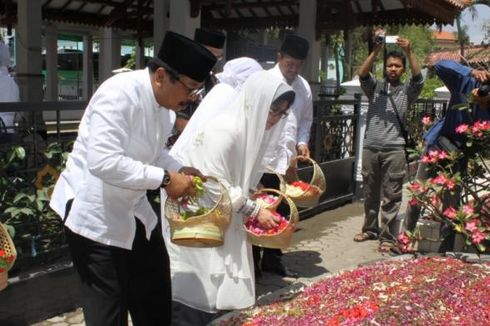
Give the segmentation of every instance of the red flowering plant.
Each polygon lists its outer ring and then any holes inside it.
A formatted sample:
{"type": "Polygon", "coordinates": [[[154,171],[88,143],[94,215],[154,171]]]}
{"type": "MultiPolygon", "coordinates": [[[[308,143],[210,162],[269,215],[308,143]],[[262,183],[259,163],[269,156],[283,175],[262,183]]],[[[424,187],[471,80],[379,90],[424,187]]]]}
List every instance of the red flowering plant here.
{"type": "MultiPolygon", "coordinates": [[[[447,151],[438,149],[429,151],[420,157],[420,161],[426,164],[433,177],[424,181],[418,180],[412,181],[408,187],[411,197],[409,204],[421,206],[427,218],[439,221],[448,224],[457,232],[464,236],[466,246],[475,246],[479,252],[486,252],[485,240],[490,240],[490,200],[488,200],[488,191],[490,184],[490,171],[489,166],[482,154],[488,151],[490,143],[490,121],[477,121],[470,125],[462,124],[456,128],[456,133],[465,135],[466,142],[460,150],[447,151]],[[453,203],[449,204],[447,198],[457,196],[461,193],[461,198],[458,204],[453,203]],[[462,165],[466,165],[466,169],[461,169],[462,165]]],[[[421,121],[425,126],[430,126],[430,121],[425,118],[421,121]]],[[[402,240],[406,240],[403,235],[399,235],[402,240]]]]}
{"type": "Polygon", "coordinates": [[[398,244],[398,248],[404,253],[412,253],[416,251],[416,246],[417,242],[422,239],[421,238],[420,233],[418,229],[417,229],[412,232],[407,230],[404,230],[406,231],[400,233],[397,238],[398,244]]]}

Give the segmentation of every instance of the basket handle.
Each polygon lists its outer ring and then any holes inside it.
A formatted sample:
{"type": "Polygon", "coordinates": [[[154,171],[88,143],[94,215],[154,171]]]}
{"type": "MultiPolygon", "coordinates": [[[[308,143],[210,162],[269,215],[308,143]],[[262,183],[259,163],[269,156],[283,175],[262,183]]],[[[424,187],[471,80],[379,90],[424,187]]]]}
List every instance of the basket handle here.
{"type": "Polygon", "coordinates": [[[296,163],[299,161],[308,161],[308,162],[313,165],[318,163],[310,157],[308,157],[297,155],[291,159],[291,162],[296,163]]]}
{"type": "MultiPolygon", "coordinates": [[[[274,193],[279,196],[279,200],[283,201],[281,200],[284,198],[286,198],[286,195],[283,193],[275,189],[271,188],[263,188],[257,191],[251,196],[254,197],[260,194],[261,193],[265,193],[270,192],[274,193]]],[[[280,176],[279,174],[278,176],[280,176]]]]}

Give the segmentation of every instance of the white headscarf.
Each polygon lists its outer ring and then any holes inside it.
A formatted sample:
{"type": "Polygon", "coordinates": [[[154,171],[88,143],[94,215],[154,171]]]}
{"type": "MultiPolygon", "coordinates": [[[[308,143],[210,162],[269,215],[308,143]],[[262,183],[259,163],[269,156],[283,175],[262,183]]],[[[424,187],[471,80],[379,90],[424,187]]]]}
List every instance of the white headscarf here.
{"type": "Polygon", "coordinates": [[[284,83],[280,78],[276,78],[270,73],[263,71],[254,74],[246,81],[241,92],[225,111],[203,124],[190,135],[188,145],[175,153],[175,157],[183,164],[201,169],[205,172],[228,181],[233,186],[239,186],[245,191],[256,186],[251,180],[256,168],[261,165],[261,158],[265,149],[263,143],[269,143],[269,139],[275,139],[284,126],[285,119],[281,119],[272,129],[266,132],[265,128],[270,106],[274,99],[287,92],[292,91],[291,87],[284,83]]]}
{"type": "Polygon", "coordinates": [[[176,142],[172,147],[169,153],[173,156],[187,146],[189,141],[189,137],[200,127],[227,109],[227,105],[235,99],[243,84],[251,74],[264,70],[255,60],[247,57],[243,57],[231,60],[225,64],[223,72],[216,75],[220,83],[214,86],[208,94],[204,98],[194,113],[176,142]]]}
{"type": "MultiPolygon", "coordinates": [[[[184,165],[196,167],[204,174],[216,177],[226,185],[233,202],[237,201],[237,197],[246,198],[250,187],[255,187],[261,175],[260,168],[263,155],[270,141],[277,141],[286,119],[282,119],[268,131],[265,130],[271,104],[277,97],[293,89],[279,78],[266,71],[254,73],[246,82],[237,97],[224,112],[195,131],[190,137],[190,144],[175,154],[175,158],[184,165]]],[[[216,248],[188,248],[175,245],[168,241],[168,231],[164,228],[164,233],[171,262],[173,299],[184,304],[201,310],[210,312],[222,309],[241,309],[254,304],[255,296],[252,250],[243,226],[243,218],[235,208],[230,224],[225,233],[224,245],[216,248]]]]}
{"type": "Polygon", "coordinates": [[[233,87],[236,91],[240,91],[243,84],[249,76],[256,72],[263,70],[261,66],[258,62],[251,58],[245,57],[234,59],[229,61],[224,65],[223,72],[216,74],[216,78],[222,83],[228,84],[233,87]]]}

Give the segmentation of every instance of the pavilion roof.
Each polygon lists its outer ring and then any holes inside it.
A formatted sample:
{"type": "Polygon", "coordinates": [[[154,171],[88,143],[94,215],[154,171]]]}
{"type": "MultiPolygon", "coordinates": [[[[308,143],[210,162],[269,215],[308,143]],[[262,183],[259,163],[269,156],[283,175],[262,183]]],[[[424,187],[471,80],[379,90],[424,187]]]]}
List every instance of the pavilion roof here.
{"type": "MultiPolygon", "coordinates": [[[[404,24],[408,23],[425,24],[452,24],[455,17],[472,0],[317,0],[317,35],[343,29],[364,25],[404,24]]],[[[135,32],[143,36],[150,36],[153,32],[153,0],[35,0],[42,1],[42,12],[44,21],[58,22],[99,27],[112,27],[135,32]]],[[[198,15],[200,11],[202,25],[226,30],[261,29],[275,26],[280,27],[297,27],[299,19],[299,0],[189,0],[191,4],[191,15],[198,15]]],[[[0,5],[0,24],[4,26],[15,25],[17,17],[17,0],[1,0],[0,5]]]]}
{"type": "Polygon", "coordinates": [[[465,48],[464,52],[464,56],[463,61],[462,59],[459,48],[454,50],[433,52],[426,58],[425,63],[430,66],[432,66],[436,63],[441,60],[454,60],[459,62],[462,61],[468,64],[472,66],[476,66],[484,64],[489,66],[490,62],[490,45],[486,45],[482,46],[473,46],[465,48]]]}
{"type": "Polygon", "coordinates": [[[408,24],[452,24],[455,18],[467,5],[471,4],[472,0],[350,0],[346,1],[340,0],[318,0],[317,21],[317,32],[322,33],[327,33],[341,29],[350,29],[362,25],[385,25],[408,24]]]}

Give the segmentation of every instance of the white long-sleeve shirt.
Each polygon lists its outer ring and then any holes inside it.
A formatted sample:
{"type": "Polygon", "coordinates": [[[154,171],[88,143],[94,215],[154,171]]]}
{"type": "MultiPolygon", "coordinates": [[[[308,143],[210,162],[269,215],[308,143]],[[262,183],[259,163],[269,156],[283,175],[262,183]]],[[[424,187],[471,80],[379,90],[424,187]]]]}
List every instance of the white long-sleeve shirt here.
{"type": "MultiPolygon", "coordinates": [[[[290,108],[290,113],[287,118],[287,122],[282,132],[279,145],[268,149],[263,162],[264,166],[268,167],[265,172],[270,172],[269,168],[277,173],[284,174],[289,166],[292,158],[296,155],[296,146],[300,144],[308,144],[310,137],[310,132],[313,119],[313,106],[311,89],[307,81],[302,77],[298,75],[290,86],[292,87],[295,93],[295,99],[290,108]]],[[[269,70],[272,74],[279,76],[286,81],[279,68],[277,63],[273,68],[269,70]]]]}
{"type": "Polygon", "coordinates": [[[116,75],[102,84],[93,96],[86,109],[79,128],[79,133],[66,167],[55,186],[50,205],[62,218],[65,214],[65,207],[68,200],[75,198],[65,224],[73,232],[98,242],[131,250],[136,228],[135,215],[145,226],[148,239],[157,222],[157,218],[146,197],[146,190],[151,189],[158,189],[162,181],[165,169],[172,170],[179,170],[181,165],[163,150],[175,120],[175,113],[162,107],[156,102],[151,84],[149,70],[145,69],[116,75]]]}

